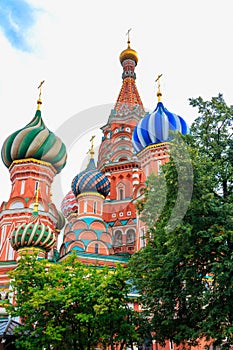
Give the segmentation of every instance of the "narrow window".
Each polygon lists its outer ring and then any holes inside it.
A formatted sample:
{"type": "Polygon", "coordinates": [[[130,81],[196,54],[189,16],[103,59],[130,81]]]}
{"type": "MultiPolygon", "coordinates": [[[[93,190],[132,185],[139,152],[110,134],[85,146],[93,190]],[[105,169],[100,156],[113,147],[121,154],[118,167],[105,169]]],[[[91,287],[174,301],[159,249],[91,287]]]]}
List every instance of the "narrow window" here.
{"type": "Polygon", "coordinates": [[[98,254],[99,250],[99,248],[98,244],[95,244],[95,253],[98,254]]]}
{"type": "Polygon", "coordinates": [[[162,164],[161,160],[158,160],[157,165],[158,163],[158,174],[161,174],[162,170],[162,164]]]}
{"type": "Polygon", "coordinates": [[[38,190],[39,186],[39,182],[37,180],[35,183],[35,192],[38,190]]]}
{"type": "Polygon", "coordinates": [[[97,212],[97,203],[98,202],[94,201],[93,206],[93,211],[95,215],[97,212]]]}
{"type": "Polygon", "coordinates": [[[120,188],[119,191],[119,200],[123,200],[124,198],[124,192],[123,188],[120,188]]]}
{"type": "Polygon", "coordinates": [[[84,201],[84,213],[87,213],[87,201],[84,201]]]}
{"type": "Polygon", "coordinates": [[[20,195],[24,194],[25,188],[25,180],[22,180],[21,183],[20,195]]]}

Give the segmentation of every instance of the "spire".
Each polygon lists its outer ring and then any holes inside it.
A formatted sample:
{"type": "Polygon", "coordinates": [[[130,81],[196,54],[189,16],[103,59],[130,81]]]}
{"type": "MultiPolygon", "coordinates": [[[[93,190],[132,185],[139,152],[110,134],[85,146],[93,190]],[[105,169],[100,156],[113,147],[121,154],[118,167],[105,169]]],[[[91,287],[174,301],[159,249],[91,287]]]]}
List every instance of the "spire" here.
{"type": "Polygon", "coordinates": [[[39,200],[38,202],[39,196],[39,187],[37,187],[36,190],[36,194],[34,206],[33,210],[33,214],[34,216],[38,216],[38,212],[39,200]]]}
{"type": "Polygon", "coordinates": [[[123,72],[122,77],[123,81],[122,85],[117,101],[115,105],[115,110],[118,111],[124,103],[131,111],[135,106],[140,105],[144,110],[141,99],[136,86],[135,81],[136,79],[135,68],[138,62],[138,55],[136,51],[131,48],[130,43],[130,38],[129,34],[131,30],[130,28],[126,33],[127,37],[127,45],[128,45],[127,49],[123,50],[120,55],[120,61],[123,68],[123,72]]]}
{"type": "Polygon", "coordinates": [[[40,89],[39,93],[39,97],[37,101],[37,109],[40,110],[40,106],[42,103],[41,98],[42,90],[42,86],[45,81],[43,81],[45,80],[41,81],[40,86],[39,84],[38,89],[40,89]]]}
{"type": "Polygon", "coordinates": [[[157,92],[158,102],[161,102],[162,92],[161,94],[160,87],[160,79],[162,76],[162,74],[160,74],[159,76],[158,74],[157,80],[156,78],[155,82],[158,82],[158,91],[157,92]]]}

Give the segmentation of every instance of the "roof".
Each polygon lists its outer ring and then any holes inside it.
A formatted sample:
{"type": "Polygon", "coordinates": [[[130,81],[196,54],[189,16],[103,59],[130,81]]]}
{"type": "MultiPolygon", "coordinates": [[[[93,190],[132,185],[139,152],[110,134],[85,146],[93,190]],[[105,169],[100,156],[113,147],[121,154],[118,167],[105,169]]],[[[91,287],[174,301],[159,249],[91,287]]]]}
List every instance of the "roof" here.
{"type": "Polygon", "coordinates": [[[10,318],[11,319],[0,319],[0,338],[8,336],[13,336],[14,334],[14,329],[20,325],[20,323],[10,318]]]}

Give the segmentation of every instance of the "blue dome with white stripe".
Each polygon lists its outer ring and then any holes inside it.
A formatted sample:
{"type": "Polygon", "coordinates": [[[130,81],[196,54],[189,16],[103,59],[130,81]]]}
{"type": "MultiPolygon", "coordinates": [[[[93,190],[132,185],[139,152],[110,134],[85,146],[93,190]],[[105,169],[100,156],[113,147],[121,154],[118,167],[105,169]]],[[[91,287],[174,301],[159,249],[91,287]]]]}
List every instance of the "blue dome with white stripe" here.
{"type": "Polygon", "coordinates": [[[132,140],[133,146],[137,153],[139,152],[148,146],[153,144],[157,144],[171,141],[173,137],[172,133],[176,131],[184,135],[191,133],[188,126],[184,119],[177,115],[168,111],[164,106],[162,102],[158,102],[156,109],[150,114],[148,113],[137,125],[134,130],[132,140]]]}

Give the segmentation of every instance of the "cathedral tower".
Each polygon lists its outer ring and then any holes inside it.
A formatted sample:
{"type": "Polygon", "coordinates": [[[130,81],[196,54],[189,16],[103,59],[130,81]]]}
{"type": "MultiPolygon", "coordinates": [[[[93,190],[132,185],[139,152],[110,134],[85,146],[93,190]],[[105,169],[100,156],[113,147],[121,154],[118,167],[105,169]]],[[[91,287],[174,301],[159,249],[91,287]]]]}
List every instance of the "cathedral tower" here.
{"type": "Polygon", "coordinates": [[[98,167],[109,179],[111,185],[110,192],[104,204],[103,219],[112,227],[113,241],[113,248],[115,253],[132,253],[135,251],[136,229],[136,212],[132,201],[134,194],[138,189],[139,184],[144,180],[143,174],[140,168],[140,164],[136,156],[132,144],[132,136],[133,130],[145,113],[143,105],[135,83],[136,77],[135,69],[138,62],[138,55],[136,51],[131,48],[130,39],[128,34],[128,47],[120,53],[120,62],[123,68],[121,89],[114,108],[111,112],[108,121],[106,125],[102,127],[103,135],[102,142],[100,146],[98,158],[98,167]]]}
{"type": "Polygon", "coordinates": [[[34,118],[24,127],[7,137],[2,147],[1,153],[3,162],[9,170],[10,175],[10,179],[12,183],[11,192],[8,201],[2,203],[0,211],[0,235],[1,239],[0,248],[0,261],[15,261],[18,255],[17,251],[22,248],[42,248],[46,256],[52,247],[56,248],[57,235],[61,227],[62,220],[61,215],[52,201],[51,188],[53,182],[54,176],[62,170],[66,163],[66,148],[62,141],[52,132],[46,127],[41,116],[41,89],[37,109],[34,118]],[[35,213],[35,202],[37,199],[37,209],[35,213]],[[43,235],[38,233],[43,231],[43,235]]]}

